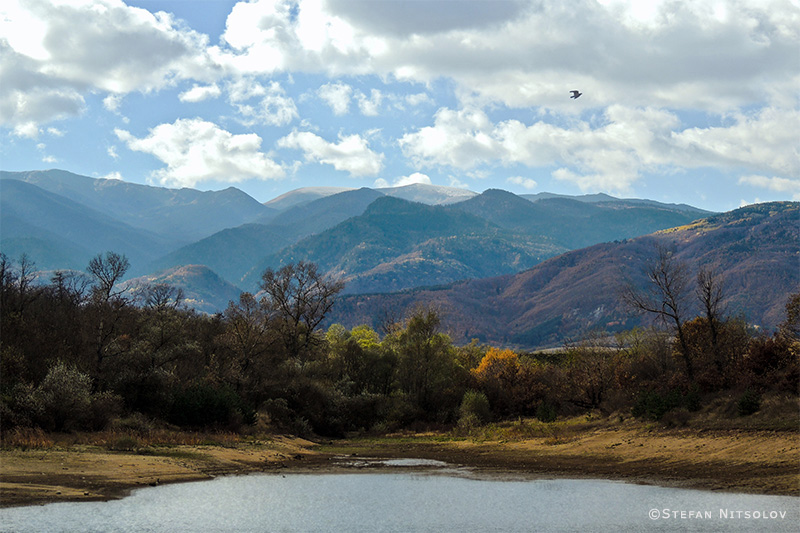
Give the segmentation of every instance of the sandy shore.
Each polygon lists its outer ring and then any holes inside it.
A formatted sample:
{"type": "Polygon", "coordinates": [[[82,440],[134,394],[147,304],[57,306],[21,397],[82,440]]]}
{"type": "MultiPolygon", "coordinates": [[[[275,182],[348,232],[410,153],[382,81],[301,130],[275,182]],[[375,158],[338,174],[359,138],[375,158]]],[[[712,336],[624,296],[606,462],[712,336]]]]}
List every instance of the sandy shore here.
{"type": "Polygon", "coordinates": [[[800,437],[797,432],[668,430],[643,427],[589,429],[557,437],[542,437],[497,441],[484,441],[467,438],[456,439],[434,434],[421,434],[326,442],[321,444],[286,436],[222,446],[187,445],[157,446],[135,452],[114,452],[97,446],[75,445],[64,449],[26,450],[0,450],[0,506],[39,504],[58,501],[104,500],[121,497],[134,488],[157,484],[207,479],[219,475],[293,469],[331,471],[346,468],[343,457],[406,458],[434,459],[455,465],[473,467],[480,473],[603,478],[700,489],[800,496],[800,437]]]}

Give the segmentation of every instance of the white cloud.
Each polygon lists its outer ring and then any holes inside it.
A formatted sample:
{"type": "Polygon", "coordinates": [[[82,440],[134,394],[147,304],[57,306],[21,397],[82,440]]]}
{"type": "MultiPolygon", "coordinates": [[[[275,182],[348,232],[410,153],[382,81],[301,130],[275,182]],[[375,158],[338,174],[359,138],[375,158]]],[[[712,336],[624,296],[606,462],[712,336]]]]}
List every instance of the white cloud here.
{"type": "Polygon", "coordinates": [[[332,165],[336,170],[348,172],[352,177],[360,177],[376,175],[382,170],[384,156],[369,149],[369,144],[367,140],[358,135],[339,136],[339,143],[331,143],[319,136],[310,132],[294,132],[276,142],[279,147],[302,150],[306,161],[332,165]]]}
{"type": "Polygon", "coordinates": [[[349,85],[338,83],[329,83],[320,87],[317,91],[317,95],[329,105],[333,111],[335,115],[343,115],[348,113],[351,97],[353,90],[349,85]]]}
{"type": "Polygon", "coordinates": [[[118,171],[113,171],[101,177],[101,179],[116,180],[122,181],[124,179],[123,178],[122,174],[118,171]]]}
{"type": "Polygon", "coordinates": [[[771,177],[755,175],[742,176],[739,180],[739,184],[745,184],[766,189],[777,192],[784,192],[792,194],[792,198],[796,201],[800,200],[800,178],[791,178],[771,177]]]}
{"type": "Polygon", "coordinates": [[[168,166],[154,172],[152,177],[160,184],[170,186],[193,187],[200,183],[208,181],[239,182],[249,179],[277,179],[286,175],[281,167],[260,150],[262,139],[256,134],[233,134],[212,123],[199,119],[180,119],[171,124],[162,124],[150,130],[149,135],[143,138],[137,138],[125,130],[116,129],[115,134],[132,150],[150,153],[168,166]]]}
{"type": "Polygon", "coordinates": [[[372,89],[369,97],[359,91],[356,96],[361,113],[366,116],[378,116],[381,103],[383,99],[383,96],[380,90],[376,89],[372,89]]]}
{"type": "Polygon", "coordinates": [[[429,104],[433,103],[432,98],[426,93],[416,93],[412,94],[407,94],[404,98],[405,102],[414,107],[424,104],[429,104]]]}
{"type": "Polygon", "coordinates": [[[123,99],[123,95],[119,94],[108,94],[103,100],[103,105],[106,110],[116,113],[118,111],[123,99]]]}
{"type": "Polygon", "coordinates": [[[751,116],[738,114],[734,117],[735,123],[724,127],[700,128],[691,128],[676,134],[675,139],[679,151],[676,160],[692,166],[722,166],[747,168],[760,173],[776,174],[783,177],[800,177],[800,154],[797,149],[798,133],[800,129],[800,110],[791,110],[772,108],[766,108],[751,116]]]}
{"type": "Polygon", "coordinates": [[[154,15],[143,9],[128,6],[117,0],[76,1],[5,0],[0,7],[0,73],[4,81],[0,95],[0,124],[16,125],[27,121],[44,122],[79,113],[84,104],[83,94],[95,90],[121,95],[136,90],[147,91],[161,88],[178,79],[212,77],[218,72],[206,53],[207,37],[188,29],[163,12],[154,15]]]}
{"type": "Polygon", "coordinates": [[[113,159],[118,159],[119,157],[116,146],[112,145],[107,148],[107,154],[113,159]]]}
{"type": "Polygon", "coordinates": [[[467,183],[463,182],[456,177],[454,176],[450,176],[449,179],[449,186],[452,187],[458,188],[469,189],[469,185],[467,183]]]}
{"type": "Polygon", "coordinates": [[[615,104],[728,111],[755,100],[793,93],[796,82],[796,50],[800,40],[800,14],[787,0],[742,1],[738,0],[698,0],[693,2],[585,1],[577,5],[554,0],[535,2],[448,1],[384,3],[377,10],[372,2],[357,0],[263,0],[248,4],[238,4],[228,18],[225,38],[232,49],[219,51],[232,62],[267,73],[289,68],[338,76],[345,74],[367,74],[425,83],[445,77],[454,80],[463,102],[501,102],[514,107],[543,106],[567,111],[615,104]],[[567,99],[568,91],[577,87],[586,94],[579,102],[567,99]]]}
{"type": "Polygon", "coordinates": [[[40,130],[35,122],[25,122],[27,123],[18,124],[14,129],[14,134],[18,137],[33,139],[37,139],[40,133],[40,130]]]}
{"type": "Polygon", "coordinates": [[[530,178],[525,178],[520,176],[516,176],[507,178],[507,182],[512,184],[519,185],[528,190],[533,190],[537,188],[538,184],[536,181],[530,178]]]}
{"type": "Polygon", "coordinates": [[[179,94],[178,98],[182,102],[189,102],[194,103],[203,101],[208,99],[220,97],[221,91],[217,84],[201,86],[194,84],[192,88],[179,94]]]}
{"type": "Polygon", "coordinates": [[[298,111],[293,99],[287,96],[284,90],[278,82],[271,82],[266,86],[251,78],[240,78],[227,84],[229,102],[236,107],[241,117],[241,123],[250,126],[257,124],[262,124],[276,126],[283,126],[288,124],[298,117],[298,111]]]}
{"type": "Polygon", "coordinates": [[[491,136],[493,126],[484,112],[476,109],[466,109],[458,111],[442,108],[436,112],[434,119],[435,125],[422,128],[417,132],[404,135],[398,142],[406,155],[418,166],[444,165],[462,169],[472,168],[486,161],[502,157],[502,148],[499,142],[491,136]]]}
{"type": "Polygon", "coordinates": [[[786,150],[793,145],[800,118],[797,112],[764,110],[752,117],[739,116],[734,124],[724,127],[681,129],[681,122],[675,114],[654,108],[637,108],[615,105],[607,108],[601,120],[593,117],[592,122],[573,121],[567,126],[557,126],[541,120],[528,125],[516,120],[507,120],[494,124],[483,110],[472,108],[455,111],[445,108],[436,112],[434,124],[403,136],[399,142],[404,154],[420,167],[444,166],[465,170],[478,169],[484,166],[522,164],[529,167],[558,166],[553,177],[577,184],[582,190],[602,190],[624,193],[641,177],[642,173],[711,166],[726,168],[731,173],[747,168],[787,177],[800,175],[800,157],[795,150],[786,150]]]}
{"type": "Polygon", "coordinates": [[[431,185],[432,183],[430,177],[425,174],[417,172],[415,172],[407,176],[400,176],[391,183],[389,183],[386,179],[382,178],[376,179],[373,186],[377,188],[400,187],[415,184],[422,184],[431,185]]]}

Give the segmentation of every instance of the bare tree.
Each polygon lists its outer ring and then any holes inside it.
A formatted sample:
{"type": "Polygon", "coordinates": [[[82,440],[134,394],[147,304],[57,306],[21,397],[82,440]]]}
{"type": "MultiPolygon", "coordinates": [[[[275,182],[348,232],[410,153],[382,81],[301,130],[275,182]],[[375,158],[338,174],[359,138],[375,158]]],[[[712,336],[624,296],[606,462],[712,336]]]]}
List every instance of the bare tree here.
{"type": "Polygon", "coordinates": [[[122,278],[130,267],[130,264],[126,256],[109,251],[105,255],[99,254],[90,260],[87,270],[95,279],[94,293],[102,301],[106,302],[120,294],[113,292],[114,287],[122,278]]]}
{"type": "Polygon", "coordinates": [[[308,350],[316,341],[314,333],[334,304],[336,295],[344,288],[344,283],[337,280],[329,280],[319,274],[315,263],[300,261],[295,264],[289,264],[276,271],[270,268],[263,273],[261,287],[266,293],[265,298],[270,309],[274,310],[281,338],[288,356],[302,361],[307,355],[308,350]]]}
{"type": "Polygon", "coordinates": [[[62,303],[68,303],[72,305],[79,305],[85,302],[87,291],[91,281],[85,274],[79,272],[71,271],[58,270],[53,273],[50,279],[52,289],[57,300],[62,303]]]}
{"type": "Polygon", "coordinates": [[[785,306],[786,312],[786,318],[784,322],[779,325],[779,331],[781,335],[788,339],[796,342],[800,341],[800,292],[796,292],[789,295],[785,306]]]}
{"type": "Polygon", "coordinates": [[[101,371],[105,360],[112,355],[120,355],[109,350],[118,331],[118,323],[127,304],[126,300],[114,292],[114,288],[130,267],[128,259],[124,256],[110,251],[104,255],[100,254],[90,260],[87,270],[94,278],[93,296],[96,304],[94,310],[97,314],[97,324],[95,362],[97,376],[101,375],[101,371]]]}
{"type": "Polygon", "coordinates": [[[160,311],[179,308],[182,304],[184,299],[184,292],[182,288],[177,287],[164,283],[149,284],[143,288],[145,307],[160,311]]]}
{"type": "Polygon", "coordinates": [[[715,363],[720,371],[722,370],[722,362],[720,358],[719,342],[720,328],[724,318],[725,309],[722,303],[724,295],[723,288],[723,278],[712,269],[703,266],[698,273],[697,278],[697,295],[702,305],[706,320],[709,328],[711,348],[715,363]]]}
{"type": "Polygon", "coordinates": [[[0,274],[2,285],[2,306],[17,313],[22,313],[27,305],[36,297],[37,291],[33,290],[33,283],[36,278],[36,271],[35,264],[28,255],[23,253],[18,260],[18,267],[14,268],[13,262],[9,260],[5,254],[0,254],[0,274]]]}
{"type": "Polygon", "coordinates": [[[653,314],[674,329],[683,361],[685,365],[687,374],[691,381],[694,377],[693,358],[685,335],[684,326],[687,316],[687,300],[689,288],[689,276],[687,266],[675,258],[675,251],[660,245],[656,245],[656,254],[654,258],[645,268],[645,274],[649,282],[648,288],[642,290],[629,283],[623,290],[622,299],[631,307],[639,312],[653,314]]]}

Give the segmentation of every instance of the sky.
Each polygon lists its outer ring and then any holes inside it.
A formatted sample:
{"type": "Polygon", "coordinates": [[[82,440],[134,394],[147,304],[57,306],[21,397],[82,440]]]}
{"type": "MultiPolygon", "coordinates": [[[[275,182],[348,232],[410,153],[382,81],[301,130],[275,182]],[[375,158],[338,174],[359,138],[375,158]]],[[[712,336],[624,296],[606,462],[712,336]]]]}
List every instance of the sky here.
{"type": "Polygon", "coordinates": [[[84,175],[161,186],[216,190],[234,186],[263,202],[295,188],[312,186],[377,187],[421,183],[461,187],[478,192],[497,187],[516,193],[606,194],[688,204],[719,212],[762,201],[800,200],[800,0],[253,0],[247,3],[224,0],[3,0],[0,4],[0,169],[16,171],[58,168],[84,175]],[[578,99],[569,98],[571,89],[583,93],[578,99]]]}

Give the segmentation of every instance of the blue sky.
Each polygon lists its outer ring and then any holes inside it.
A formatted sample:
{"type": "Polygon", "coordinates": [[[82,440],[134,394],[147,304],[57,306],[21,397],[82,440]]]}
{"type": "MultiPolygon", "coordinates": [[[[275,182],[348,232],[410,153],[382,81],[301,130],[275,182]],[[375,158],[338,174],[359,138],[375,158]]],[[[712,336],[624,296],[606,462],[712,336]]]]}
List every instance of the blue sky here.
{"type": "Polygon", "coordinates": [[[795,0],[648,0],[505,1],[501,0],[285,0],[231,1],[5,0],[0,7],[0,168],[7,170],[61,168],[80,174],[162,186],[219,189],[234,185],[262,201],[303,186],[374,187],[418,182],[464,187],[477,192],[496,187],[519,193],[607,194],[685,203],[720,212],[758,201],[800,199],[800,4],[795,0]],[[584,92],[578,100],[568,98],[572,88],[584,92]]]}

